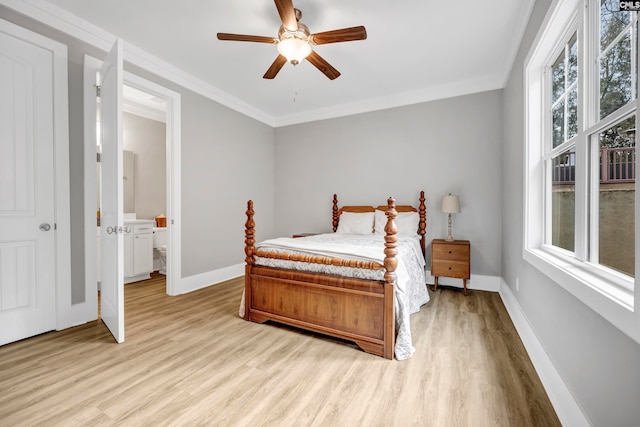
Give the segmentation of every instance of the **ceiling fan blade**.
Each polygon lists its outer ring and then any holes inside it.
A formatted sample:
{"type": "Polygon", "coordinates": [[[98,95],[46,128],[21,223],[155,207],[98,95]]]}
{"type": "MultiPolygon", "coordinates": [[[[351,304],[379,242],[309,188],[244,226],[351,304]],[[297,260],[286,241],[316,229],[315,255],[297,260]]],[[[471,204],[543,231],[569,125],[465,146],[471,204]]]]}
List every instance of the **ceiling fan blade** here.
{"type": "Polygon", "coordinates": [[[352,27],[313,34],[309,37],[311,42],[317,45],[332,43],[352,41],[359,40],[363,40],[367,38],[367,34],[364,26],[358,26],[356,27],[352,27]]]}
{"type": "Polygon", "coordinates": [[[323,73],[331,80],[333,80],[340,76],[340,72],[337,70],[313,50],[307,57],[306,59],[323,73]]]}
{"type": "Polygon", "coordinates": [[[297,31],[298,27],[295,11],[293,5],[292,0],[274,0],[280,17],[283,25],[285,28],[291,31],[297,31]]]}
{"type": "Polygon", "coordinates": [[[272,64],[262,78],[267,79],[272,79],[276,77],[276,76],[283,66],[287,61],[285,57],[281,55],[278,55],[278,56],[272,64]]]}
{"type": "Polygon", "coordinates": [[[263,43],[274,44],[278,43],[278,39],[271,37],[262,36],[246,35],[233,34],[225,33],[217,33],[217,38],[220,40],[238,41],[263,43]]]}

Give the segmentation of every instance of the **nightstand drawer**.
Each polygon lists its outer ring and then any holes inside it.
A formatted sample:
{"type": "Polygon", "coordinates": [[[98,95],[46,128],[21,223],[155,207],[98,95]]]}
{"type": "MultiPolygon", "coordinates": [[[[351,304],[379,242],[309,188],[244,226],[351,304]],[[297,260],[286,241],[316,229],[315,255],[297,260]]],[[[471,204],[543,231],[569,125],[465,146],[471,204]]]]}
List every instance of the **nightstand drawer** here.
{"type": "Polygon", "coordinates": [[[469,264],[466,260],[464,261],[452,261],[434,260],[432,266],[431,274],[434,276],[443,276],[455,278],[469,278],[469,264]]]}
{"type": "Polygon", "coordinates": [[[433,257],[438,260],[442,260],[461,261],[466,262],[469,258],[469,249],[470,249],[468,245],[452,244],[436,244],[432,245],[433,257]]]}

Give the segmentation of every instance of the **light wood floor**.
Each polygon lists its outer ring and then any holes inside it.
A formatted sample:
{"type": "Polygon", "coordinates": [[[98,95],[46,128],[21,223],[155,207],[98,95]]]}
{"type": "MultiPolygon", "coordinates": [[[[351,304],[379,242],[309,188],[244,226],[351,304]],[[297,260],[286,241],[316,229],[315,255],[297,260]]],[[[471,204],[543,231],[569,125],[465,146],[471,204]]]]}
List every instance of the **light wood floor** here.
{"type": "Polygon", "coordinates": [[[58,332],[54,332],[0,347],[0,426],[178,425],[197,426],[552,426],[560,424],[498,294],[471,290],[465,298],[460,290],[443,287],[431,294],[433,299],[412,317],[412,331],[416,354],[406,361],[390,361],[365,353],[350,344],[288,328],[247,322],[237,316],[243,281],[235,280],[175,298],[165,296],[163,277],[126,286],[126,343],[116,344],[100,321],[58,332]]]}

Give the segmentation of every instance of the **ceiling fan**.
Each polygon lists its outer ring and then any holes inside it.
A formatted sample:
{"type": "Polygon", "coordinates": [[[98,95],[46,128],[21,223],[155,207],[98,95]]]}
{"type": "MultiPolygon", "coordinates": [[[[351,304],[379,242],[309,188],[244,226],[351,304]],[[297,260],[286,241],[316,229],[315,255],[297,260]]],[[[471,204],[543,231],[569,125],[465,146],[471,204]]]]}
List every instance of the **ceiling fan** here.
{"type": "Polygon", "coordinates": [[[353,27],[311,34],[308,27],[300,22],[302,13],[293,7],[292,0],[275,0],[275,4],[282,22],[277,38],[262,36],[232,34],[226,33],[217,33],[217,39],[222,40],[253,42],[272,44],[277,44],[278,56],[264,75],[264,79],[273,79],[278,73],[286,62],[296,65],[306,59],[328,77],[332,80],[340,76],[340,72],[332,66],[312,49],[312,45],[316,45],[359,40],[363,40],[367,38],[366,30],[364,26],[353,27]]]}

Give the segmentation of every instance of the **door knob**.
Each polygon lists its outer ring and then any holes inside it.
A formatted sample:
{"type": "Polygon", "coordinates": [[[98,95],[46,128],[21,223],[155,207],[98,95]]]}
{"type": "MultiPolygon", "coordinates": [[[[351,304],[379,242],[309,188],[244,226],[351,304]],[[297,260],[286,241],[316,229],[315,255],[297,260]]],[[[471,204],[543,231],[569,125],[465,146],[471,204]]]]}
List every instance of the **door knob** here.
{"type": "Polygon", "coordinates": [[[40,223],[39,229],[43,231],[49,231],[51,227],[50,224],[46,223],[42,223],[41,225],[40,223]]]}

